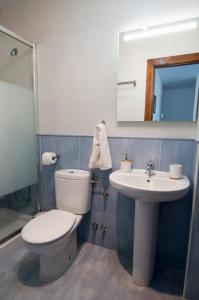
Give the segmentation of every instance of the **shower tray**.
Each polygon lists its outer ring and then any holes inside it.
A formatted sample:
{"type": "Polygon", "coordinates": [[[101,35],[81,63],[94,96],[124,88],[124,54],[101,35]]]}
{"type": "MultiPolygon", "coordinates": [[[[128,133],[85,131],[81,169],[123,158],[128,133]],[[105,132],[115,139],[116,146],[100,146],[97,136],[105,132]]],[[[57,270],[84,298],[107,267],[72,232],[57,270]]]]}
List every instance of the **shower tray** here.
{"type": "Polygon", "coordinates": [[[30,220],[32,219],[32,216],[6,208],[0,208],[0,243],[4,242],[6,240],[21,230],[24,225],[30,220]]]}

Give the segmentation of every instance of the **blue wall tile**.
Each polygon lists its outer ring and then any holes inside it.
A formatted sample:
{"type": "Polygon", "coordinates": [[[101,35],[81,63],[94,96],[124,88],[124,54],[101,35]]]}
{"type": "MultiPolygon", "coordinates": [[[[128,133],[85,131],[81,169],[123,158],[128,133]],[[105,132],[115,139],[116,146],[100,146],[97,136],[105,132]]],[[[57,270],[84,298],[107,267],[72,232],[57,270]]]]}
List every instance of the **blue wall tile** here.
{"type": "Polygon", "coordinates": [[[117,215],[118,209],[118,195],[117,191],[110,186],[109,186],[107,190],[108,196],[105,202],[104,209],[107,213],[111,213],[117,215]]]}
{"type": "Polygon", "coordinates": [[[169,169],[169,164],[176,163],[182,164],[183,166],[183,173],[187,176],[192,180],[193,178],[193,172],[195,153],[195,143],[194,141],[184,140],[162,140],[161,145],[160,165],[160,169],[163,170],[168,171],[169,169]]]}
{"type": "Polygon", "coordinates": [[[93,138],[89,137],[80,137],[79,140],[80,162],[80,169],[88,170],[89,169],[88,167],[91,153],[92,149],[93,138]]]}
{"type": "MultiPolygon", "coordinates": [[[[75,137],[55,136],[45,136],[41,139],[40,148],[41,154],[47,151],[52,152],[56,152],[60,157],[56,165],[55,166],[56,169],[69,168],[79,168],[79,137],[75,137]]],[[[45,166],[42,167],[45,168],[45,166]]]]}
{"type": "Polygon", "coordinates": [[[129,149],[129,139],[125,138],[109,138],[109,142],[111,154],[112,160],[112,169],[115,170],[119,169],[120,167],[120,161],[125,158],[125,153],[127,153],[129,157],[130,153],[129,149]]]}
{"type": "MultiPolygon", "coordinates": [[[[187,299],[192,300],[198,300],[199,296],[199,286],[198,282],[199,274],[199,177],[198,175],[197,180],[196,193],[193,220],[193,226],[191,235],[191,239],[190,252],[188,269],[187,276],[187,283],[185,289],[185,294],[187,299]]],[[[199,169],[198,172],[199,174],[199,169]]]]}
{"type": "Polygon", "coordinates": [[[191,253],[190,258],[188,271],[188,275],[187,279],[188,281],[186,286],[185,295],[187,299],[192,300],[198,300],[199,298],[199,286],[198,282],[199,274],[199,253],[193,253],[195,252],[191,253]]]}
{"type": "Polygon", "coordinates": [[[189,229],[192,204],[192,192],[190,191],[188,195],[183,198],[176,201],[161,203],[160,206],[160,213],[159,218],[161,226],[162,225],[171,227],[177,229],[185,230],[185,231],[189,229]]]}
{"type": "Polygon", "coordinates": [[[131,139],[130,146],[131,151],[131,155],[130,155],[133,162],[133,167],[136,168],[146,168],[146,164],[148,160],[153,160],[155,165],[154,168],[158,170],[159,170],[160,162],[160,150],[161,140],[157,139],[131,139]]]}
{"type": "Polygon", "coordinates": [[[117,250],[117,238],[118,240],[117,228],[116,226],[112,226],[109,224],[108,223],[108,228],[106,232],[103,235],[103,232],[101,232],[101,246],[102,246],[109,249],[117,250]]]}
{"type": "Polygon", "coordinates": [[[41,186],[40,190],[41,194],[41,202],[40,200],[41,209],[45,211],[45,210],[49,210],[54,208],[56,207],[55,202],[55,188],[54,175],[55,167],[42,167],[41,174],[41,186]]]}
{"type": "MultiPolygon", "coordinates": [[[[162,243],[162,237],[165,236],[165,242],[167,246],[158,248],[158,254],[159,258],[157,259],[160,264],[165,264],[184,270],[187,254],[188,237],[190,222],[192,206],[192,187],[188,194],[182,199],[173,202],[163,203],[160,206],[159,231],[158,237],[159,245],[162,243]],[[171,258],[171,253],[175,254],[171,258]],[[175,234],[178,232],[179,236],[175,234]],[[172,238],[176,236],[176,238],[174,239],[172,238]],[[166,251],[167,247],[169,249],[166,251]]],[[[195,157],[196,151],[195,142],[190,140],[161,140],[160,169],[167,171],[169,170],[169,164],[174,163],[179,163],[183,165],[183,173],[188,176],[192,184],[194,173],[195,167],[194,165],[195,161],[195,157]]]]}
{"type": "Polygon", "coordinates": [[[117,215],[108,213],[104,213],[103,218],[103,223],[101,223],[107,227],[107,231],[103,234],[103,231],[101,230],[102,245],[107,248],[117,250],[117,237],[118,239],[117,232],[117,215]]]}
{"type": "Polygon", "coordinates": [[[92,210],[96,212],[103,212],[104,210],[105,203],[103,202],[105,202],[102,196],[101,192],[93,192],[92,197],[92,210]]]}
{"type": "Polygon", "coordinates": [[[117,214],[118,218],[124,220],[122,221],[128,222],[133,219],[134,219],[135,201],[132,199],[122,194],[118,193],[117,198],[118,198],[117,205],[117,214]]]}
{"type": "Polygon", "coordinates": [[[102,238],[100,229],[100,225],[103,224],[103,212],[99,212],[97,211],[91,210],[90,215],[89,231],[88,237],[88,241],[94,243],[98,245],[101,245],[102,241],[102,238]],[[98,230],[96,232],[92,230],[92,225],[93,223],[97,223],[98,225],[98,230]]]}
{"type": "Polygon", "coordinates": [[[169,228],[168,226],[160,225],[159,228],[158,238],[157,251],[157,264],[162,265],[174,268],[181,270],[185,270],[186,261],[186,257],[188,244],[188,238],[189,232],[183,231],[185,230],[180,230],[173,228],[169,228]]]}
{"type": "Polygon", "coordinates": [[[199,205],[198,200],[195,207],[194,217],[192,233],[192,239],[191,248],[191,252],[199,253],[199,205]]]}
{"type": "Polygon", "coordinates": [[[51,136],[40,136],[40,161],[41,183],[41,206],[42,210],[47,210],[52,209],[56,207],[55,200],[55,189],[54,174],[55,170],[67,168],[79,168],[79,137],[51,136]],[[45,152],[56,152],[60,156],[58,162],[53,166],[43,166],[41,163],[41,155],[45,152]]]}
{"type": "MultiPolygon", "coordinates": [[[[78,237],[111,249],[116,249],[121,252],[132,256],[133,246],[134,203],[133,200],[116,192],[109,184],[109,175],[112,170],[104,172],[99,170],[92,170],[94,181],[101,181],[109,195],[104,199],[102,194],[102,190],[98,184],[93,184],[92,209],[84,218],[78,229],[78,237]],[[99,228],[97,232],[93,232],[92,227],[93,222],[107,226],[107,232],[103,235],[99,228]]],[[[182,163],[186,174],[191,178],[193,177],[195,147],[193,141],[177,140],[145,139],[115,138],[109,138],[110,147],[113,164],[113,170],[120,169],[120,161],[126,151],[133,162],[134,168],[145,168],[146,161],[150,159],[154,160],[156,169],[164,170],[168,170],[169,163],[182,163]]],[[[174,202],[160,204],[159,232],[158,237],[157,262],[160,264],[184,269],[186,258],[187,244],[192,198],[191,192],[185,198],[174,202]]],[[[46,151],[54,151],[60,155],[59,161],[55,166],[47,167],[40,164],[41,178],[41,206],[43,210],[48,210],[55,207],[54,171],[63,168],[75,168],[88,169],[88,165],[92,148],[92,137],[47,136],[39,136],[40,151],[40,155],[46,151]]]]}
{"type": "Polygon", "coordinates": [[[124,254],[131,256],[133,255],[133,250],[132,252],[133,246],[134,228],[134,218],[132,218],[128,220],[125,221],[124,219],[118,218],[117,223],[117,249],[119,253],[124,254]]]}

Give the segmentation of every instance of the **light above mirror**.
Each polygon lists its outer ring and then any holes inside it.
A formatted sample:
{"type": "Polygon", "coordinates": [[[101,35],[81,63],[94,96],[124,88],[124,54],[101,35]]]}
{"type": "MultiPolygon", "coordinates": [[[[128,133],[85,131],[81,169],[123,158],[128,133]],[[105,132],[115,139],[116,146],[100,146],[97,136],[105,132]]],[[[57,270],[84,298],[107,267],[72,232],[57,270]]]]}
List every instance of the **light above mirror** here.
{"type": "Polygon", "coordinates": [[[123,38],[124,40],[125,41],[130,41],[132,40],[146,38],[155,36],[168,34],[170,33],[174,33],[182,31],[192,30],[197,28],[197,22],[189,22],[187,23],[177,24],[169,26],[160,27],[152,29],[145,29],[141,31],[133,33],[125,34],[123,38]]]}

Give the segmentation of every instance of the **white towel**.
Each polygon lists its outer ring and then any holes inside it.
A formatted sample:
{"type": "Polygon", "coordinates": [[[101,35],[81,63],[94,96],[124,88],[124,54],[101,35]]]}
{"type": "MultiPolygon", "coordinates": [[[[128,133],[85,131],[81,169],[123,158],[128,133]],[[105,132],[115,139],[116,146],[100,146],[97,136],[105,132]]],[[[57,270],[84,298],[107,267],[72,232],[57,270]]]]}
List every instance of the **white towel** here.
{"type": "Polygon", "coordinates": [[[93,147],[90,159],[89,166],[90,169],[98,168],[101,170],[108,170],[112,168],[112,163],[108,141],[106,133],[106,129],[104,124],[101,123],[96,126],[96,128],[93,140],[93,147]]]}

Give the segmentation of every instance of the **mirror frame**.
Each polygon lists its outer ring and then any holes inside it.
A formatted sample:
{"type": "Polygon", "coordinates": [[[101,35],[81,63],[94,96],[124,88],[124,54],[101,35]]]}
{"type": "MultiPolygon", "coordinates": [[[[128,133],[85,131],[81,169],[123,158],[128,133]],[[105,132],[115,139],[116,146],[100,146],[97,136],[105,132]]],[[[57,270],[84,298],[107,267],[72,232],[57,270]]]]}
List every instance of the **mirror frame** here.
{"type": "Polygon", "coordinates": [[[155,72],[156,68],[160,68],[167,67],[183,65],[199,63],[199,53],[193,53],[189,54],[185,54],[181,55],[164,57],[152,59],[148,59],[147,62],[146,86],[145,109],[145,114],[144,121],[153,121],[153,115],[154,95],[155,76],[155,72]]]}

